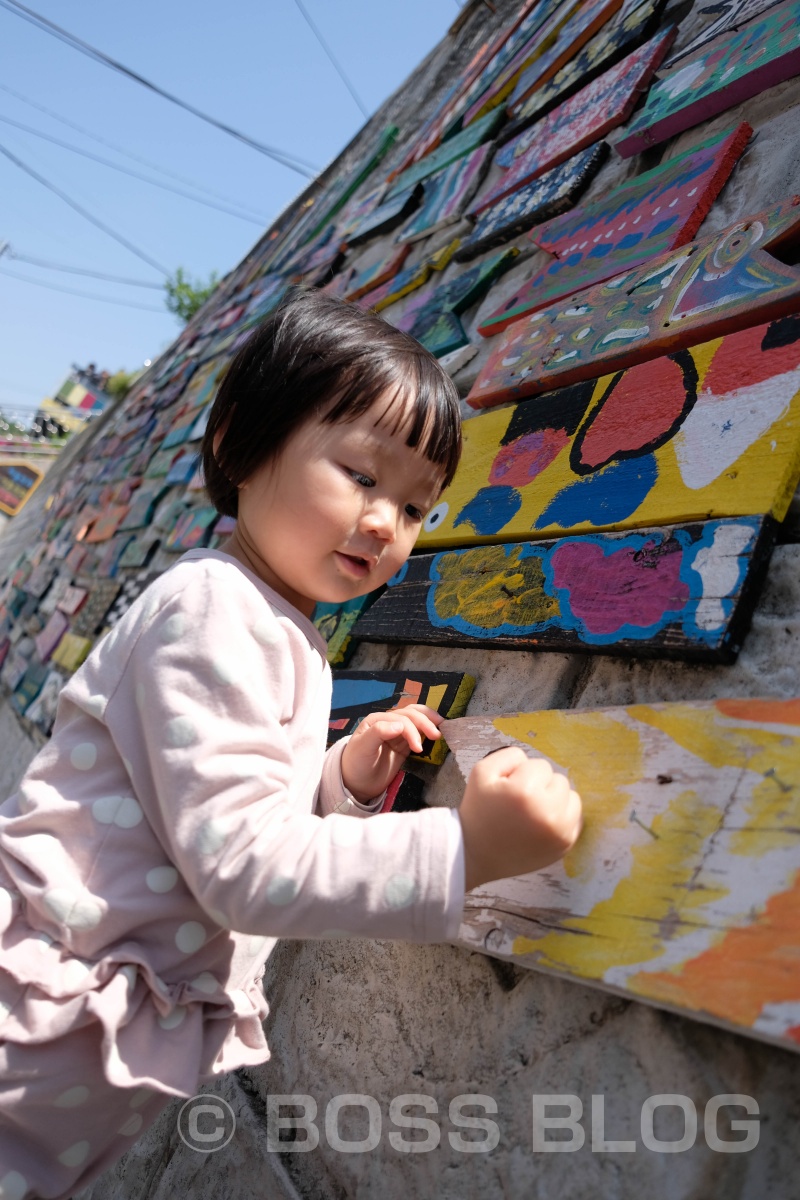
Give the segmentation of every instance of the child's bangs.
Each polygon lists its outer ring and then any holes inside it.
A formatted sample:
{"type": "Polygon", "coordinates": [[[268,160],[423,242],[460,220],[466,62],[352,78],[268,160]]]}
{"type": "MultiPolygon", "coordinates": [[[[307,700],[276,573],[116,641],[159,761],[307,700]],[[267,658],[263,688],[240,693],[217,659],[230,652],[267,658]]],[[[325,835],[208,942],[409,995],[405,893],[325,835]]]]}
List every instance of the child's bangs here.
{"type": "Polygon", "coordinates": [[[454,384],[434,359],[411,352],[402,363],[393,362],[376,364],[373,358],[362,364],[356,364],[334,403],[324,416],[326,422],[353,420],[365,412],[379,399],[388,397],[388,404],[377,424],[388,425],[392,435],[407,426],[405,441],[408,446],[418,449],[432,463],[443,469],[443,489],[451,482],[457,468],[461,452],[461,417],[457,391],[454,384]],[[412,400],[410,415],[407,401],[412,400]]]}

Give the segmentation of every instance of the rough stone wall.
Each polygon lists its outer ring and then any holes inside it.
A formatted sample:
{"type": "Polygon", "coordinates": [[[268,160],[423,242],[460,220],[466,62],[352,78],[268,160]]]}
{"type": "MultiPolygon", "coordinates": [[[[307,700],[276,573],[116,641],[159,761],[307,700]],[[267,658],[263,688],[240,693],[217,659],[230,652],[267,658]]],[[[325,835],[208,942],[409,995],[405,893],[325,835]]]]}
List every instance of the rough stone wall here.
{"type": "MultiPolygon", "coordinates": [[[[787,1051],[564,980],[526,970],[452,945],[426,946],[354,939],[340,942],[288,941],[278,946],[263,980],[272,1011],[265,1026],[273,1057],[260,1068],[238,1071],[206,1089],[228,1099],[237,1115],[237,1133],[225,1149],[205,1156],[188,1149],[176,1134],[177,1100],[116,1167],[74,1200],[204,1200],[264,1196],[323,1198],[433,1196],[446,1200],[497,1200],[501,1197],[696,1200],[796,1197],[800,1108],[799,1060],[787,1051]],[[713,1153],[702,1136],[702,1112],[710,1096],[740,1092],[756,1098],[762,1115],[759,1145],[745,1155],[713,1153]],[[695,1147],[679,1155],[644,1150],[638,1124],[645,1099],[661,1093],[690,1096],[701,1118],[695,1147]],[[532,1094],[576,1094],[583,1103],[587,1145],[570,1155],[532,1152],[532,1094]],[[266,1149],[266,1097],[294,1092],[314,1097],[321,1137],[317,1151],[277,1156],[266,1149]],[[346,1153],[328,1147],[323,1116],[330,1097],[363,1093],[377,1100],[383,1119],[382,1141],[369,1153],[346,1153]],[[430,1153],[401,1153],[389,1143],[391,1099],[410,1092],[434,1097],[442,1142],[430,1153]],[[499,1142],[489,1154],[461,1153],[450,1146],[448,1104],[463,1093],[485,1095],[496,1101],[499,1142]],[[605,1098],[606,1138],[636,1140],[635,1153],[591,1151],[591,1095],[605,1098]]],[[[788,522],[740,657],[733,667],[700,666],[584,655],[361,645],[352,667],[466,669],[478,677],[471,714],[553,707],[583,707],[725,696],[800,696],[800,549],[788,522]]],[[[702,126],[702,136],[746,118],[756,130],[755,138],[708,217],[703,230],[719,228],[800,188],[800,84],[797,78],[702,126]]],[[[373,129],[390,117],[405,130],[423,120],[438,93],[515,7],[515,0],[496,0],[496,14],[477,2],[457,37],[444,40],[371,122],[373,129]]],[[[612,155],[587,194],[592,196],[699,141],[697,128],[646,155],[626,161],[612,155]]],[[[539,268],[540,255],[528,252],[464,321],[467,331],[539,268]]],[[[451,756],[441,769],[427,769],[429,803],[456,806],[464,785],[451,756]]],[[[31,750],[12,729],[13,717],[1,709],[2,785],[20,770],[31,750]]],[[[682,2],[666,11],[681,22],[677,49],[714,15],[682,2]]],[[[367,1137],[365,1112],[350,1108],[340,1115],[342,1138],[367,1137]]],[[[465,395],[490,348],[477,337],[482,352],[455,377],[465,395]]],[[[412,263],[454,236],[452,228],[415,246],[412,263]]],[[[384,256],[392,236],[370,243],[361,256],[363,266],[384,256]]],[[[680,1136],[674,1109],[655,1130],[664,1139],[680,1136]]],[[[453,266],[441,277],[445,282],[462,268],[453,266]]]]}

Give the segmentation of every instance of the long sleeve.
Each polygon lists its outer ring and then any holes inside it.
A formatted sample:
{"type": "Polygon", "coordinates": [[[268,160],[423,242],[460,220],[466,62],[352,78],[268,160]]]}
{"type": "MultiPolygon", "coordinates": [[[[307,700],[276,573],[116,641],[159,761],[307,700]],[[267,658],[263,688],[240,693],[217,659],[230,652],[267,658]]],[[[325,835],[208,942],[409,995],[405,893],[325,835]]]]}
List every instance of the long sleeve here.
{"type": "Polygon", "coordinates": [[[327,806],[335,789],[322,785],[323,769],[341,776],[336,755],[324,756],[325,727],[329,708],[329,669],[297,624],[273,607],[244,577],[235,587],[221,587],[208,577],[203,564],[192,564],[192,579],[147,616],[105,717],[131,764],[137,794],[169,858],[204,911],[222,927],[261,936],[313,937],[332,933],[438,942],[450,936],[464,894],[452,886],[458,852],[451,810],[433,808],[414,813],[378,813],[363,821],[336,810],[323,817],[312,810],[321,789],[327,806]]]}

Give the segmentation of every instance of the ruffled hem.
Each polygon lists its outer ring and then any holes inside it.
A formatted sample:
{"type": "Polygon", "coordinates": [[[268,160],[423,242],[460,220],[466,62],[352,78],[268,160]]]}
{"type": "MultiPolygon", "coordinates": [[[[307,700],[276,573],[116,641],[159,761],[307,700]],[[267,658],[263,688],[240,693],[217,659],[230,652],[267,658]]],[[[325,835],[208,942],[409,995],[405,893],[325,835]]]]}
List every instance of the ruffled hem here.
{"type": "Polygon", "coordinates": [[[8,883],[0,892],[0,1039],[21,1044],[46,1043],[96,1021],[103,1025],[102,1059],[105,1077],[114,1088],[151,1087],[166,1094],[190,1097],[196,1093],[200,1081],[242,1066],[263,1062],[270,1057],[262,1026],[269,1010],[260,979],[251,980],[244,988],[210,995],[188,981],[168,985],[142,960],[137,947],[116,946],[112,955],[94,962],[76,957],[50,936],[28,925],[21,893],[8,883]]]}

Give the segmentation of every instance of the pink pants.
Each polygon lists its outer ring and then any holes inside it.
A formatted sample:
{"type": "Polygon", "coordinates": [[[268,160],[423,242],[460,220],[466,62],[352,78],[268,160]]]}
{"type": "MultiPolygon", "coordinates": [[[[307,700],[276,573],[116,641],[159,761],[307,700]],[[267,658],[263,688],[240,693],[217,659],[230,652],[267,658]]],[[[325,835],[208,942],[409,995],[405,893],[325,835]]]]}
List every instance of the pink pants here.
{"type": "Polygon", "coordinates": [[[174,1097],[150,1088],[119,1089],[111,1087],[103,1074],[101,1052],[103,1026],[97,1021],[46,1043],[21,1045],[0,1039],[0,1200],[68,1200],[74,1191],[85,1187],[118,1161],[174,1097]]]}

